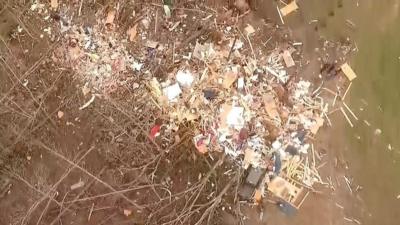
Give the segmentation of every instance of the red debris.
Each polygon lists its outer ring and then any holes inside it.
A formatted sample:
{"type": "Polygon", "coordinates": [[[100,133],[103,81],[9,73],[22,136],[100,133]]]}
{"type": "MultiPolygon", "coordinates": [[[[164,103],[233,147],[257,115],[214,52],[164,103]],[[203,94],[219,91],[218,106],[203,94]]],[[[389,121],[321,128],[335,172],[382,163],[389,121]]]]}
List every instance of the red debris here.
{"type": "Polygon", "coordinates": [[[205,143],[205,140],[203,139],[201,139],[197,141],[195,146],[200,153],[203,154],[207,153],[208,151],[208,149],[205,143]]]}
{"type": "Polygon", "coordinates": [[[155,138],[159,132],[161,127],[161,125],[155,125],[155,127],[154,125],[150,131],[150,135],[151,139],[155,139],[155,138]]]}

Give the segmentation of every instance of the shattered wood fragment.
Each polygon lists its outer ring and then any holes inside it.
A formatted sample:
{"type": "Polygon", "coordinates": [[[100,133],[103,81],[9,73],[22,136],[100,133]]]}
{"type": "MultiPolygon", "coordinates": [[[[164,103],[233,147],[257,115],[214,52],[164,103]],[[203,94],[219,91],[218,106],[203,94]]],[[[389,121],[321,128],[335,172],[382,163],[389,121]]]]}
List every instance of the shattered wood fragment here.
{"type": "Polygon", "coordinates": [[[90,87],[89,89],[86,83],[82,88],[82,92],[85,97],[88,93],[90,93],[90,87]]]}
{"type": "Polygon", "coordinates": [[[70,189],[73,190],[83,187],[85,183],[82,181],[80,181],[70,186],[70,189]]]}
{"type": "Polygon", "coordinates": [[[295,63],[292,57],[290,52],[288,51],[290,50],[285,50],[282,55],[283,58],[287,68],[289,68],[295,66],[295,63]]]}
{"type": "MultiPolygon", "coordinates": [[[[343,95],[342,100],[343,101],[344,101],[346,96],[350,89],[352,84],[352,83],[351,81],[343,95]]],[[[335,98],[337,95],[336,93],[335,98]]]]}
{"type": "Polygon", "coordinates": [[[346,63],[342,65],[341,68],[341,69],[345,75],[346,75],[349,80],[350,81],[354,80],[357,77],[355,73],[352,69],[348,64],[349,63],[346,63]]]}
{"type": "Polygon", "coordinates": [[[244,30],[244,33],[248,36],[253,35],[251,34],[255,33],[255,30],[249,23],[244,30]]]}
{"type": "Polygon", "coordinates": [[[128,29],[127,33],[130,41],[133,42],[135,39],[137,35],[137,26],[139,25],[135,24],[134,26],[128,29]]]}
{"type": "Polygon", "coordinates": [[[222,86],[226,89],[229,89],[236,80],[238,76],[236,73],[230,71],[230,72],[225,73],[223,82],[222,86]]]}
{"type": "Polygon", "coordinates": [[[64,112],[60,111],[58,111],[57,115],[60,120],[64,115],[64,112]]]}
{"type": "Polygon", "coordinates": [[[148,40],[146,43],[146,47],[150,48],[155,49],[158,47],[159,43],[155,41],[148,40]]]}
{"type": "Polygon", "coordinates": [[[150,86],[151,90],[154,94],[156,97],[160,97],[162,95],[161,86],[157,79],[158,78],[153,77],[153,78],[150,82],[150,86]]]}
{"type": "Polygon", "coordinates": [[[124,209],[123,212],[126,217],[128,217],[132,214],[132,210],[126,209],[124,209]]]}
{"type": "Polygon", "coordinates": [[[203,49],[204,51],[203,45],[202,45],[199,43],[197,41],[193,52],[193,57],[199,59],[199,60],[203,60],[204,58],[202,54],[203,49]]]}
{"type": "Polygon", "coordinates": [[[318,117],[314,120],[316,121],[312,127],[310,129],[311,133],[315,135],[316,135],[318,131],[320,128],[321,127],[322,127],[324,123],[324,119],[320,118],[322,117],[318,117]]]}
{"type": "MultiPolygon", "coordinates": [[[[150,27],[150,23],[149,19],[145,18],[144,17],[141,21],[142,26],[143,24],[144,29],[148,30],[150,27]]],[[[136,21],[140,19],[141,18],[137,19],[136,20],[136,21]]]]}
{"type": "Polygon", "coordinates": [[[115,22],[114,21],[116,15],[116,11],[114,10],[110,10],[107,14],[107,15],[105,23],[107,25],[111,25],[115,22]]]}
{"type": "Polygon", "coordinates": [[[170,5],[163,5],[163,7],[166,18],[170,18],[171,16],[171,10],[169,6],[170,5]]]}
{"type": "Polygon", "coordinates": [[[346,25],[350,27],[351,29],[355,29],[356,27],[355,23],[349,19],[346,19],[346,25]]]}
{"type": "Polygon", "coordinates": [[[367,120],[363,120],[363,121],[366,125],[370,127],[371,125],[367,120]]]}
{"type": "Polygon", "coordinates": [[[280,9],[280,14],[281,12],[282,16],[285,16],[298,9],[298,6],[295,0],[292,1],[292,2],[280,9]]]}
{"type": "Polygon", "coordinates": [[[169,27],[169,31],[173,31],[174,30],[178,27],[181,22],[179,21],[177,21],[170,29],[169,27]]]}
{"type": "Polygon", "coordinates": [[[246,148],[243,162],[243,168],[245,169],[249,168],[249,167],[254,159],[256,158],[256,154],[254,150],[249,148],[246,148]]]}
{"type": "Polygon", "coordinates": [[[82,110],[86,108],[91,104],[92,104],[95,99],[96,95],[92,95],[91,99],[78,109],[81,110],[82,110]]]}
{"type": "Polygon", "coordinates": [[[55,10],[58,8],[58,0],[51,0],[50,4],[52,9],[55,10]]]}
{"type": "Polygon", "coordinates": [[[184,115],[184,117],[186,120],[186,121],[190,122],[199,118],[199,114],[198,116],[197,114],[186,111],[184,115]]]}
{"type": "Polygon", "coordinates": [[[68,55],[70,60],[73,61],[77,60],[83,56],[84,55],[82,51],[79,47],[80,46],[77,46],[73,47],[69,47],[68,50],[68,55]]]}
{"type": "Polygon", "coordinates": [[[282,24],[285,24],[285,22],[284,22],[282,14],[280,8],[279,10],[279,6],[277,4],[276,8],[279,16],[282,24]]]}
{"type": "Polygon", "coordinates": [[[340,110],[344,116],[347,122],[349,123],[350,127],[354,127],[354,126],[351,121],[350,119],[344,110],[343,107],[340,107],[340,110]]]}
{"type": "Polygon", "coordinates": [[[200,116],[194,113],[190,112],[190,110],[186,110],[183,106],[182,108],[178,109],[176,113],[177,115],[177,116],[179,122],[183,122],[185,120],[188,122],[192,121],[198,118],[200,116]]]}
{"type": "Polygon", "coordinates": [[[258,204],[262,203],[262,191],[258,188],[257,188],[254,194],[254,201],[257,205],[258,204]]]}
{"type": "Polygon", "coordinates": [[[345,102],[342,102],[345,107],[354,118],[356,120],[360,120],[358,118],[355,114],[345,102]]]}
{"type": "Polygon", "coordinates": [[[197,42],[193,51],[193,57],[198,59],[201,60],[211,60],[214,58],[215,54],[215,50],[213,49],[213,45],[210,43],[201,44],[197,42]]]}
{"type": "Polygon", "coordinates": [[[279,112],[278,112],[275,100],[271,94],[268,94],[264,95],[263,99],[265,106],[266,111],[270,118],[275,119],[280,119],[279,112]]]}

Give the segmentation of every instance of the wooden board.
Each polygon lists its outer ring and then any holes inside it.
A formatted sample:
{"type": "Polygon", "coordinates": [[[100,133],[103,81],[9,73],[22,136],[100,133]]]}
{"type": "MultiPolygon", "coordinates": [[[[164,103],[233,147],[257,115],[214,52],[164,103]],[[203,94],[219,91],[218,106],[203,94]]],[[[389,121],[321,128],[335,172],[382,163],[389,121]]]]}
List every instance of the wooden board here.
{"type": "Polygon", "coordinates": [[[292,57],[290,52],[287,50],[285,50],[282,55],[283,58],[286,65],[286,67],[289,67],[287,68],[295,66],[295,63],[292,57]]]}
{"type": "Polygon", "coordinates": [[[345,75],[346,75],[349,80],[350,81],[354,80],[357,76],[350,66],[346,63],[342,65],[341,68],[341,69],[345,75]]]}
{"type": "Polygon", "coordinates": [[[284,16],[285,16],[298,9],[298,6],[295,0],[293,0],[293,1],[284,7],[280,9],[280,11],[283,17],[284,16]]]}
{"type": "Polygon", "coordinates": [[[248,24],[246,28],[245,27],[244,31],[247,36],[249,36],[254,33],[255,33],[255,30],[252,26],[248,24]]]}

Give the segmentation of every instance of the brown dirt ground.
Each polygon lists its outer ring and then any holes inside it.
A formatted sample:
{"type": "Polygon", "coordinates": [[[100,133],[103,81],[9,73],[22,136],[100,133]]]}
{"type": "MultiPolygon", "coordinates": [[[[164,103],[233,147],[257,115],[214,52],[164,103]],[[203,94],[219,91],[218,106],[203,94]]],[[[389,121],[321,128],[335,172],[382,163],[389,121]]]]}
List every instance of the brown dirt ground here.
{"type": "MultiPolygon", "coordinates": [[[[171,224],[193,224],[203,215],[205,209],[230,181],[238,181],[238,176],[222,176],[224,172],[235,166],[226,158],[223,164],[210,173],[220,157],[219,153],[212,154],[215,160],[201,156],[193,149],[190,124],[182,125],[178,133],[153,141],[148,138],[148,132],[157,119],[162,119],[162,113],[149,100],[150,93],[137,92],[129,88],[123,89],[108,98],[96,99],[92,106],[82,111],[78,109],[88,99],[79,91],[82,84],[68,67],[54,64],[51,58],[53,52],[62,42],[48,38],[40,38],[40,19],[29,14],[29,5],[2,1],[0,7],[1,66],[0,71],[0,179],[11,181],[4,187],[7,191],[0,199],[0,224],[161,224],[172,220],[171,224]],[[84,187],[74,190],[69,187],[81,180],[85,183],[84,187]],[[19,34],[15,32],[18,24],[24,26],[25,32],[19,34]],[[131,210],[132,214],[126,217],[123,210],[131,210]],[[57,117],[57,111],[65,112],[62,118],[57,117]],[[193,212],[183,211],[192,205],[193,212]],[[122,195],[115,194],[117,190],[123,191],[122,195]]],[[[324,192],[322,196],[312,196],[313,201],[306,201],[297,218],[298,224],[319,224],[320,219],[315,216],[323,214],[333,223],[337,213],[332,205],[336,197],[324,192]]],[[[261,27],[260,35],[253,42],[260,47],[270,35],[274,39],[262,49],[266,54],[279,44],[288,42],[291,38],[290,32],[283,28],[277,28],[271,23],[266,24],[253,12],[240,20],[239,28],[251,23],[255,27],[261,27]]],[[[229,190],[217,210],[210,212],[211,224],[238,224],[236,206],[231,203],[235,195],[234,190],[229,190]]],[[[267,210],[265,217],[272,224],[288,224],[292,220],[282,217],[270,204],[264,203],[267,210]]],[[[84,5],[83,18],[88,23],[95,12],[114,2],[102,0],[93,5],[84,5]]],[[[258,224],[259,208],[243,207],[243,213],[251,218],[247,224],[258,224]]],[[[230,1],[207,1],[209,8],[228,7],[230,1]]],[[[330,151],[335,146],[317,147],[317,151],[327,151],[329,160],[338,154],[330,151]]],[[[167,34],[153,35],[160,41],[170,41],[176,37],[167,34]]],[[[325,166],[326,174],[336,173],[333,159],[325,166]]],[[[147,5],[130,5],[126,8],[133,7],[140,12],[146,10],[147,5]]],[[[190,8],[194,2],[176,1],[179,6],[190,8]]],[[[162,71],[170,65],[162,65],[151,69],[162,71]]],[[[323,137],[319,142],[325,142],[323,137]]],[[[122,18],[121,23],[127,22],[122,18]]]]}

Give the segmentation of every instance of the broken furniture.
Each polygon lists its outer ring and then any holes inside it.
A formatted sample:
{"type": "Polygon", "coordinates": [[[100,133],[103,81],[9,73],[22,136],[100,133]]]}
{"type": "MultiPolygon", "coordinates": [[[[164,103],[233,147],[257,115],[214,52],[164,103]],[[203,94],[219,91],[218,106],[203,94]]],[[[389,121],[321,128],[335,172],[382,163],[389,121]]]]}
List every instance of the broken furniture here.
{"type": "Polygon", "coordinates": [[[281,200],[289,204],[294,207],[294,208],[299,209],[304,200],[307,196],[306,192],[303,187],[299,187],[295,182],[290,182],[281,177],[277,176],[272,179],[268,185],[268,191],[270,192],[276,197],[280,200],[281,200]]]}
{"type": "Polygon", "coordinates": [[[247,170],[248,172],[246,178],[243,183],[239,189],[239,195],[242,199],[247,200],[251,199],[253,197],[255,190],[263,179],[266,173],[266,169],[258,167],[258,168],[251,167],[247,170]]]}

